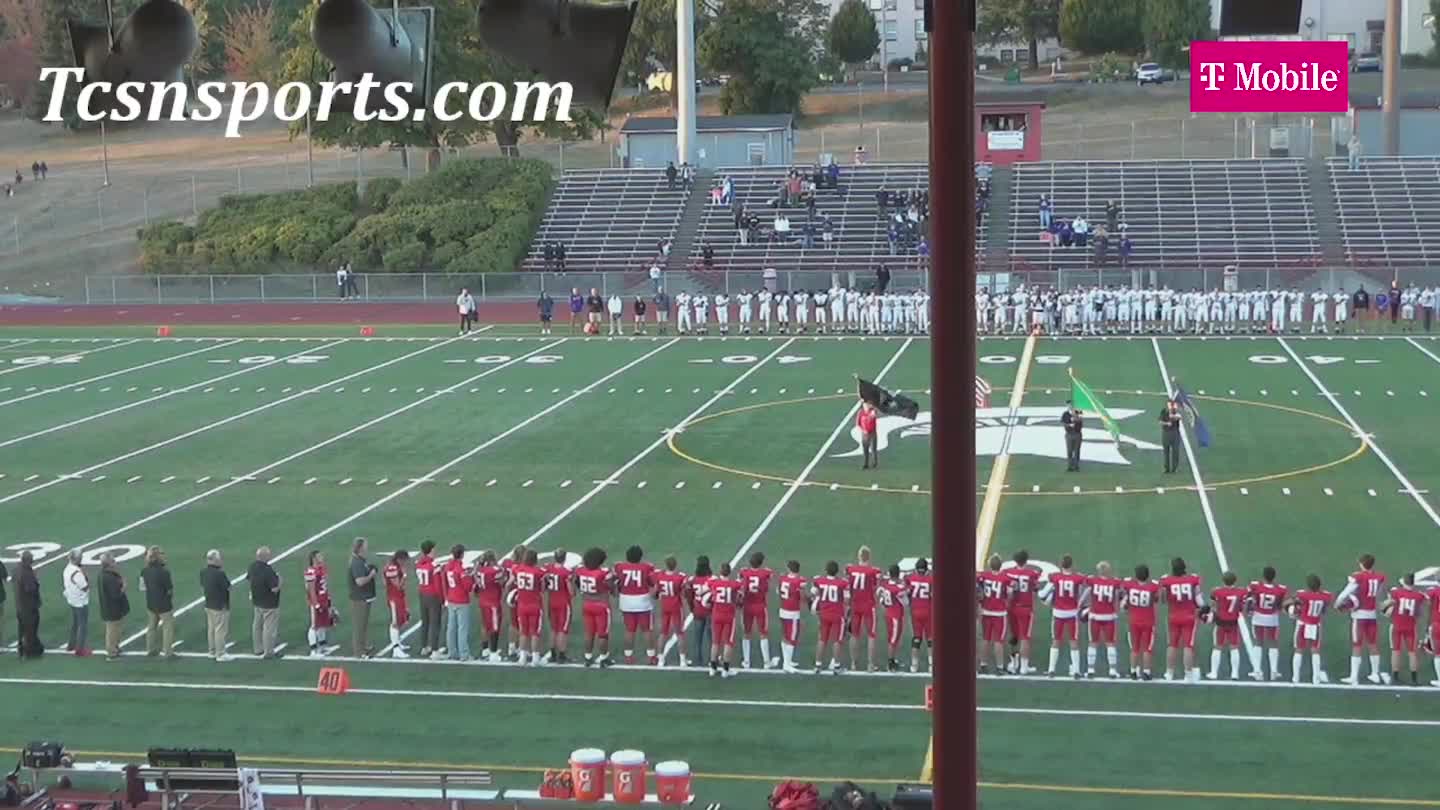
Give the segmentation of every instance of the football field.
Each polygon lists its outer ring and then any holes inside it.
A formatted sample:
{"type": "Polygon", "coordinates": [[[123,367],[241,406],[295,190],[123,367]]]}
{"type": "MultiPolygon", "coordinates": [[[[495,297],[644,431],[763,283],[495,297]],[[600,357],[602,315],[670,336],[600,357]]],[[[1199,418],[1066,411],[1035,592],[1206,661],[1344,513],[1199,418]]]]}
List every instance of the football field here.
{"type": "MultiPolygon", "coordinates": [[[[699,774],[700,797],[750,808],[781,778],[869,781],[880,791],[919,778],[929,739],[923,674],[820,676],[753,671],[723,682],[698,671],[618,666],[610,670],[348,658],[350,629],[342,585],[333,657],[349,670],[354,690],[342,698],[314,694],[319,662],[306,657],[303,566],[316,548],[340,571],[355,537],[370,538],[373,562],[427,540],[502,553],[521,542],[543,554],[602,546],[614,561],[636,542],[653,562],[673,553],[688,570],[699,554],[734,562],[762,550],[773,568],[797,558],[809,576],[868,542],[882,565],[929,555],[929,339],[921,337],[587,338],[500,326],[466,339],[432,328],[383,328],[371,339],[344,328],[196,329],[158,340],[145,331],[0,330],[0,557],[11,570],[24,549],[36,555],[45,592],[41,634],[52,653],[35,662],[0,655],[0,749],[51,738],[98,757],[131,757],[151,746],[234,748],[248,762],[485,767],[508,786],[530,786],[577,747],[641,748],[651,760],[686,759],[699,774]],[[68,617],[58,583],[66,549],[117,555],[133,588],[121,662],[61,653],[68,617]],[[178,660],[146,659],[138,575],[148,545],[165,547],[177,583],[178,660]],[[264,544],[283,579],[280,662],[252,660],[246,567],[264,544]],[[881,469],[859,469],[853,373],[919,400],[921,419],[883,418],[881,469]],[[231,662],[208,660],[197,573],[213,547],[235,583],[231,662]]],[[[1392,581],[1406,571],[1440,579],[1439,341],[1389,338],[1040,339],[1027,356],[1022,340],[984,339],[977,371],[997,390],[977,421],[979,481],[989,481],[993,453],[1010,451],[990,549],[1052,564],[1068,552],[1083,571],[1106,559],[1124,576],[1140,561],[1159,573],[1179,554],[1213,586],[1227,567],[1247,582],[1269,563],[1293,589],[1312,571],[1337,593],[1359,553],[1373,553],[1392,581]],[[1175,475],[1162,475],[1157,418],[1171,377],[1190,390],[1214,437],[1175,475]],[[1065,473],[1059,421],[1072,373],[1089,383],[1119,423],[1120,449],[1101,430],[1088,431],[1082,472],[1065,473]],[[1011,386],[1022,373],[1027,385],[1011,406],[1011,386]]],[[[1047,681],[986,679],[981,688],[981,771],[989,807],[1155,807],[1440,807],[1432,765],[1440,737],[1440,688],[1047,681]]],[[[1333,681],[1349,672],[1345,620],[1337,615],[1326,623],[1326,665],[1333,681]]],[[[1035,663],[1044,669],[1049,632],[1037,626],[1035,663]]],[[[812,665],[814,626],[803,633],[799,663],[812,665]]],[[[383,646],[386,619],[375,609],[368,635],[383,646]]],[[[12,582],[3,639],[14,642],[12,582]]],[[[101,647],[98,616],[92,608],[91,646],[101,647]]],[[[1437,677],[1424,658],[1422,684],[1437,677]]]]}

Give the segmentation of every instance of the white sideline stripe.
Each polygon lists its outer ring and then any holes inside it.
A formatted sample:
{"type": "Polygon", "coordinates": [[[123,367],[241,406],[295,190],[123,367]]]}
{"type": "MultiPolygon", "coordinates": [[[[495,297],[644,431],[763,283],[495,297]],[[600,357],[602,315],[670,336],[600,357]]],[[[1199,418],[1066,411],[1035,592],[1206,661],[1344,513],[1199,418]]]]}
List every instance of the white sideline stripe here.
{"type": "MultiPolygon", "coordinates": [[[[334,380],[322,385],[304,389],[293,394],[255,407],[158,442],[126,453],[74,472],[70,476],[78,476],[159,449],[305,396],[339,380],[334,380]]],[[[447,342],[428,345],[424,348],[360,370],[344,376],[340,380],[345,380],[387,367],[449,344],[447,342]]],[[[39,485],[0,498],[0,506],[63,481],[63,476],[39,485]]],[[[37,563],[36,567],[42,567],[49,561],[57,561],[59,557],[50,557],[37,563]]],[[[203,483],[207,478],[196,483],[203,483]]],[[[268,467],[260,471],[268,471],[268,467]]]]}
{"type": "MultiPolygon", "coordinates": [[[[795,494],[806,484],[806,480],[824,458],[836,440],[854,421],[860,406],[858,401],[849,408],[836,427],[790,485],[783,487],[783,493],[774,506],[740,547],[730,562],[732,568],[740,562],[766,531],[795,494]]],[[[913,341],[907,338],[872,381],[878,385],[897,362],[913,341]]],[[[675,645],[677,636],[672,636],[667,642],[661,653],[662,661],[675,645]]],[[[687,615],[682,631],[682,636],[688,629],[694,617],[687,615]]]]}
{"type": "MultiPolygon", "coordinates": [[[[0,401],[0,408],[53,393],[63,391],[107,379],[142,370],[233,345],[236,342],[222,343],[159,359],[135,366],[129,367],[71,383],[43,389],[22,396],[0,401]]],[[[130,344],[122,343],[106,348],[114,348],[130,344]]]]}
{"type": "MultiPolygon", "coordinates": [[[[1230,565],[1221,539],[1208,492],[1204,484],[1197,459],[1187,431],[1182,424],[1180,432],[1183,448],[1185,452],[1199,498],[1202,511],[1212,542],[1220,572],[1230,571],[1230,565]]],[[[1152,337],[1151,342],[1154,353],[1168,398],[1174,394],[1172,380],[1162,354],[1158,340],[1152,337]]],[[[1257,649],[1247,623],[1242,621],[1240,625],[1240,631],[1251,662],[1255,660],[1257,649]]],[[[1196,666],[1204,670],[1197,657],[1196,666]]]]}
{"type": "MultiPolygon", "coordinates": [[[[1405,337],[1405,341],[1426,355],[1436,363],[1440,363],[1440,356],[1431,351],[1423,346],[1411,337],[1405,337]]],[[[1421,391],[1421,396],[1426,396],[1425,392],[1421,391]]]]}
{"type": "MultiPolygon", "coordinates": [[[[612,371],[588,386],[558,401],[425,474],[422,478],[435,478],[576,399],[596,386],[604,383],[676,344],[679,340],[671,340],[612,371]]],[[[402,496],[421,485],[417,482],[406,484],[272,557],[272,564],[280,561],[402,496]]],[[[464,385],[521,362],[534,355],[552,349],[568,339],[561,338],[473,376],[459,384],[464,385]]],[[[443,395],[443,391],[437,391],[348,432],[357,432],[367,426],[407,411],[421,404],[443,395]]],[[[191,601],[174,612],[174,616],[181,616],[204,602],[202,598],[191,601]]],[[[145,635],[144,630],[122,641],[121,646],[127,646],[145,635]]],[[[333,443],[347,434],[341,434],[321,444],[333,443]]],[[[232,586],[246,580],[243,575],[232,580],[232,586]]]]}
{"type": "MultiPolygon", "coordinates": [[[[662,445],[668,440],[670,433],[681,430],[792,344],[796,338],[790,338],[769,354],[750,366],[728,385],[682,419],[670,430],[662,431],[660,436],[604,479],[596,481],[591,488],[522,541],[520,545],[529,546],[539,539],[610,485],[618,483],[618,479],[662,445]]],[[[402,641],[418,630],[421,625],[417,622],[402,633],[402,641]]],[[[393,648],[393,644],[381,649],[380,655],[386,654],[393,648]]],[[[647,485],[643,480],[637,487],[642,488],[647,485]]]]}
{"type": "MultiPolygon", "coordinates": [[[[131,345],[142,340],[137,338],[115,343],[101,348],[75,352],[67,352],[60,356],[66,357],[85,356],[131,345]]],[[[15,373],[34,368],[47,367],[54,365],[53,363],[39,363],[33,364],[20,365],[10,369],[0,370],[0,375],[15,373]]],[[[37,342],[61,342],[59,341],[41,341],[37,339],[37,342]]]]}
{"type": "MultiPolygon", "coordinates": [[[[354,695],[482,699],[530,702],[554,702],[677,705],[754,708],[798,708],[831,711],[838,709],[895,712],[925,712],[923,703],[873,703],[765,700],[594,694],[416,689],[377,689],[353,688],[348,693],[354,695]]],[[[980,713],[1053,717],[1121,718],[1168,721],[1235,722],[1412,728],[1440,728],[1440,720],[1418,720],[1309,716],[1167,713],[1084,709],[978,706],[980,713]]],[[[187,691],[225,691],[282,694],[315,694],[315,687],[294,685],[62,679],[0,678],[0,684],[117,689],[177,689],[187,691]]],[[[292,656],[282,660],[299,662],[358,660],[332,658],[312,659],[305,656],[292,656]]],[[[420,663],[441,665],[474,666],[470,663],[425,661],[420,663]]],[[[210,658],[202,653],[181,653],[180,657],[189,659],[210,658]]],[[[254,660],[254,656],[234,655],[234,661],[254,660]]],[[[144,657],[139,652],[123,654],[128,657],[144,657]]],[[[699,676],[705,671],[693,669],[689,673],[699,676]]],[[[754,673],[747,671],[740,674],[747,677],[754,673]]]]}
{"type": "MultiPolygon", "coordinates": [[[[300,352],[260,364],[253,365],[227,374],[153,396],[34,432],[0,441],[0,448],[8,447],[21,442],[63,430],[98,419],[183,393],[233,377],[257,371],[315,351],[327,350],[347,341],[342,339],[332,343],[311,349],[305,349],[300,352]]],[[[217,348],[233,344],[220,344],[217,348]]]]}
{"type": "Polygon", "coordinates": [[[1373,434],[1367,433],[1355,419],[1333,395],[1325,391],[1320,380],[1297,353],[1290,347],[1284,338],[1279,338],[1280,344],[1317,388],[1321,390],[1334,408],[1350,425],[1355,432],[1385,465],[1402,486],[1402,492],[1408,493],[1436,525],[1440,527],[1440,516],[1399,468],[1394,463],[1374,439],[1373,434]]]}

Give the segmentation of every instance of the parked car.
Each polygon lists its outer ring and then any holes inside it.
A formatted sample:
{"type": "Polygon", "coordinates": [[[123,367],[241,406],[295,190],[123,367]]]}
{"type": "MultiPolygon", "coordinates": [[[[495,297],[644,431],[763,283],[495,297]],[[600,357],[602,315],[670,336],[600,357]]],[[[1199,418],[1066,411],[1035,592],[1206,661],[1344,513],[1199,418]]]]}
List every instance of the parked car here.
{"type": "Polygon", "coordinates": [[[1138,68],[1136,72],[1136,78],[1137,86],[1143,86],[1147,84],[1163,84],[1166,80],[1166,72],[1157,63],[1143,63],[1138,68]]]}
{"type": "Polygon", "coordinates": [[[1365,53],[1352,56],[1351,63],[1351,73],[1368,72],[1382,72],[1382,66],[1380,54],[1376,53],[1365,53]]]}

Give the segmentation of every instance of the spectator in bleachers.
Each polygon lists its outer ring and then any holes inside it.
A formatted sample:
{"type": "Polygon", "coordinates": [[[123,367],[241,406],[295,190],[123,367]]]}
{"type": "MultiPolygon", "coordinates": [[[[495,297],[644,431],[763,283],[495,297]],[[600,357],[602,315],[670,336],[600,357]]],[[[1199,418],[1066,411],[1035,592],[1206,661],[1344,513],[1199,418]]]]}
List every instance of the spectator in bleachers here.
{"type": "Polygon", "coordinates": [[[693,188],[694,174],[694,169],[688,161],[682,163],[680,170],[682,183],[685,191],[689,191],[693,188]]]}
{"type": "Polygon", "coordinates": [[[821,229],[822,239],[826,247],[831,247],[833,244],[835,232],[834,224],[829,215],[827,214],[822,219],[821,229]]]}
{"type": "Polygon", "coordinates": [[[1352,133],[1347,143],[1347,151],[1348,167],[1351,172],[1360,170],[1362,146],[1357,133],[1352,133]]]}
{"type": "Polygon", "coordinates": [[[885,294],[891,280],[891,272],[886,264],[881,263],[876,271],[876,286],[878,294],[885,294]]]}
{"type": "Polygon", "coordinates": [[[894,256],[898,254],[898,248],[900,236],[899,227],[893,220],[888,224],[887,233],[887,239],[889,255],[894,256]]]}
{"type": "Polygon", "coordinates": [[[749,240],[748,238],[747,215],[745,209],[741,206],[737,205],[734,211],[734,224],[737,234],[738,241],[742,245],[747,245],[749,240]]]}
{"type": "Polygon", "coordinates": [[[1124,268],[1128,266],[1128,262],[1134,250],[1134,246],[1132,241],[1126,231],[1126,225],[1122,222],[1119,227],[1120,237],[1117,251],[1120,267],[1124,268]]]}
{"type": "Polygon", "coordinates": [[[1094,237],[1095,256],[1098,264],[1103,267],[1107,262],[1109,258],[1109,236],[1107,228],[1104,225],[1096,227],[1094,237]]]}
{"type": "Polygon", "coordinates": [[[710,205],[723,205],[725,201],[724,198],[724,180],[714,182],[710,191],[710,205]]]}
{"type": "Polygon", "coordinates": [[[1083,216],[1079,216],[1073,221],[1071,225],[1074,236],[1074,241],[1077,247],[1087,247],[1090,231],[1090,227],[1088,222],[1083,216]]]}
{"type": "Polygon", "coordinates": [[[840,170],[838,164],[832,160],[832,161],[826,168],[827,187],[838,191],[839,185],[840,170]]]}
{"type": "Polygon", "coordinates": [[[1105,210],[1106,222],[1106,227],[1109,232],[1117,232],[1121,211],[1119,205],[1113,200],[1107,202],[1105,210]]]}
{"type": "Polygon", "coordinates": [[[714,268],[714,247],[707,241],[702,242],[701,250],[704,267],[708,270],[714,268]]]}
{"type": "Polygon", "coordinates": [[[801,236],[802,246],[806,249],[812,249],[815,245],[816,228],[813,220],[807,220],[801,230],[801,236]]]}
{"type": "Polygon", "coordinates": [[[1062,219],[1052,221],[1052,226],[1055,230],[1059,247],[1070,248],[1074,243],[1074,233],[1072,225],[1069,220],[1062,219]]]}
{"type": "Polygon", "coordinates": [[[666,166],[665,173],[668,188],[674,190],[676,186],[676,180],[678,175],[678,171],[673,161],[669,161],[666,166]]]}
{"type": "Polygon", "coordinates": [[[923,236],[919,241],[916,250],[917,256],[919,260],[919,265],[922,269],[929,268],[930,250],[928,242],[923,236]]]}
{"type": "Polygon", "coordinates": [[[668,260],[671,252],[672,243],[670,239],[662,239],[657,242],[657,259],[662,262],[668,260]]]}
{"type": "Polygon", "coordinates": [[[864,145],[863,144],[857,146],[854,153],[854,164],[858,166],[865,165],[868,161],[868,154],[864,145]]]}
{"type": "Polygon", "coordinates": [[[1049,195],[1041,195],[1038,205],[1038,212],[1040,225],[1042,229],[1049,230],[1053,220],[1053,205],[1050,199],[1049,195]]]}
{"type": "Polygon", "coordinates": [[[722,182],[722,200],[723,204],[730,205],[736,203],[734,192],[734,183],[733,178],[726,176],[722,182]]]}
{"type": "Polygon", "coordinates": [[[543,267],[546,272],[550,272],[553,270],[554,258],[554,241],[545,241],[542,252],[543,262],[543,267]]]}
{"type": "Polygon", "coordinates": [[[566,256],[567,250],[564,243],[558,240],[554,242],[555,259],[559,273],[563,274],[567,272],[566,256]]]}

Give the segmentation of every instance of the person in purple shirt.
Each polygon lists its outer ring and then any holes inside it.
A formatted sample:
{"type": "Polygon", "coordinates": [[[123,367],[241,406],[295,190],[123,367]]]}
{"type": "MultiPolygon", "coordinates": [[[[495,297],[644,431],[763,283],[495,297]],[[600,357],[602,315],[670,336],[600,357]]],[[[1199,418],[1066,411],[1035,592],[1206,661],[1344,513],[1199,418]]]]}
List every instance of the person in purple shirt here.
{"type": "Polygon", "coordinates": [[[570,326],[572,334],[576,331],[577,327],[581,320],[580,316],[584,308],[585,300],[584,296],[580,295],[578,288],[573,288],[569,298],[570,326]]]}

